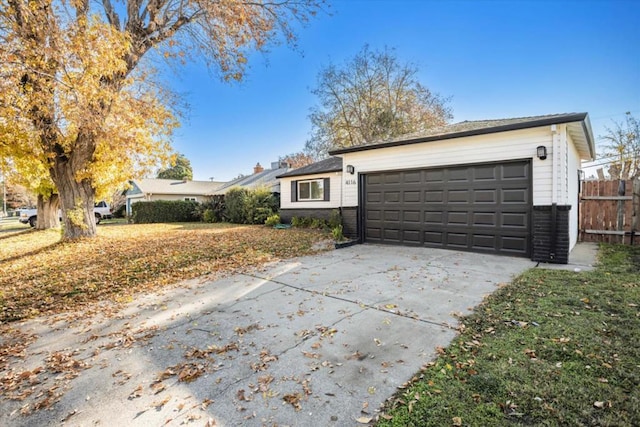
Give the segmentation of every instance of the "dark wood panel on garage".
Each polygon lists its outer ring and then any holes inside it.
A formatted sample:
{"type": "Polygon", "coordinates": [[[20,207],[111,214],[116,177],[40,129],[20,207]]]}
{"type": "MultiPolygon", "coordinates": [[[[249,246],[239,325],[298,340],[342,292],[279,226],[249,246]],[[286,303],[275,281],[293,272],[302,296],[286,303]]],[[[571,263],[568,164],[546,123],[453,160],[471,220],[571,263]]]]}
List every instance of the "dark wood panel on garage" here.
{"type": "Polygon", "coordinates": [[[524,256],[530,256],[531,181],[531,167],[530,160],[504,163],[496,163],[374,173],[367,174],[364,178],[363,201],[363,223],[365,242],[424,246],[524,256]]]}

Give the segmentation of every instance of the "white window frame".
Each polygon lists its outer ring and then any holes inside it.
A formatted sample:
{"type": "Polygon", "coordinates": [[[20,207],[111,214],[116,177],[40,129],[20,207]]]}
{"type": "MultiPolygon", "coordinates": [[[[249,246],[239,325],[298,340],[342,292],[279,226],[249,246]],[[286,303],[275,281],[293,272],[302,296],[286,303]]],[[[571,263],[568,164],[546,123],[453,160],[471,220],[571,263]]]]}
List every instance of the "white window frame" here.
{"type": "Polygon", "coordinates": [[[198,202],[197,197],[184,197],[184,201],[191,201],[198,202]]]}
{"type": "Polygon", "coordinates": [[[297,182],[297,201],[324,201],[324,179],[314,179],[312,180],[303,180],[297,182]],[[312,192],[311,187],[313,182],[318,183],[320,193],[318,198],[312,198],[312,192]],[[307,184],[309,187],[309,198],[302,198],[300,188],[302,184],[307,184]]]}

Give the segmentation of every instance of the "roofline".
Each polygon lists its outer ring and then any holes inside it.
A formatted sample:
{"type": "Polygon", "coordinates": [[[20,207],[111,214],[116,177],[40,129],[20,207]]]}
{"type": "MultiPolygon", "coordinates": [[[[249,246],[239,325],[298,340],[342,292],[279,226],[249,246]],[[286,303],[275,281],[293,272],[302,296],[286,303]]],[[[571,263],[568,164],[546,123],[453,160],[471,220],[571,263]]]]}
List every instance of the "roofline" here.
{"type": "Polygon", "coordinates": [[[281,175],[276,176],[276,179],[291,177],[303,176],[310,175],[315,175],[328,173],[333,172],[342,172],[342,167],[338,168],[335,168],[324,170],[312,172],[304,172],[300,173],[295,170],[286,173],[281,175]]]}
{"type": "MultiPolygon", "coordinates": [[[[591,126],[589,121],[585,118],[582,122],[582,127],[585,134],[588,140],[589,153],[592,160],[596,158],[595,140],[594,140],[591,126]]],[[[585,116],[588,117],[588,113],[585,113],[585,116]]]]}
{"type": "Polygon", "coordinates": [[[329,151],[329,155],[333,155],[372,150],[382,148],[394,147],[408,145],[417,143],[437,141],[480,135],[538,127],[556,124],[561,124],[582,121],[584,126],[585,118],[589,115],[586,113],[575,113],[557,117],[545,118],[529,121],[496,126],[466,131],[456,132],[447,134],[435,135],[405,140],[398,140],[372,145],[363,145],[329,151]]]}

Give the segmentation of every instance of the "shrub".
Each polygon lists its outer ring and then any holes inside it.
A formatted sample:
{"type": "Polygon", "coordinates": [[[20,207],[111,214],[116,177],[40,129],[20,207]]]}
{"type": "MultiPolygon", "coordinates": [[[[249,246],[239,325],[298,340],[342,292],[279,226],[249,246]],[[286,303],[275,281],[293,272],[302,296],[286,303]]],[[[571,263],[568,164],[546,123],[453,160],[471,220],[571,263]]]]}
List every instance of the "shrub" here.
{"type": "Polygon", "coordinates": [[[343,234],[343,226],[341,225],[337,225],[336,227],[332,228],[332,235],[335,241],[337,242],[341,242],[346,239],[345,238],[343,234]]]}
{"type": "Polygon", "coordinates": [[[125,218],[126,214],[126,204],[125,206],[124,204],[119,206],[114,210],[113,209],[112,214],[114,218],[125,218]]]}
{"type": "Polygon", "coordinates": [[[265,187],[259,187],[247,192],[247,196],[245,200],[245,205],[244,209],[245,215],[245,222],[249,224],[264,224],[267,218],[273,214],[278,210],[278,203],[271,190],[265,187]]]}
{"type": "Polygon", "coordinates": [[[292,227],[305,228],[312,228],[316,229],[325,230],[329,229],[328,222],[325,220],[320,218],[306,217],[292,217],[291,222],[292,227]]]}
{"type": "Polygon", "coordinates": [[[279,205],[278,199],[271,193],[270,189],[264,187],[251,190],[241,188],[233,188],[225,195],[225,218],[230,222],[244,224],[264,224],[267,219],[272,215],[277,212],[279,205]]]}
{"type": "Polygon", "coordinates": [[[243,224],[246,223],[246,214],[245,212],[246,200],[248,196],[248,190],[241,188],[232,188],[225,194],[225,219],[233,223],[243,224]]]}
{"type": "Polygon", "coordinates": [[[331,211],[328,221],[328,227],[333,230],[334,229],[339,226],[342,226],[342,219],[340,211],[336,209],[335,209],[331,211]]]}
{"type": "Polygon", "coordinates": [[[266,219],[265,224],[265,225],[269,227],[273,227],[278,224],[280,223],[280,218],[279,214],[272,214],[266,219]]]}
{"type": "Polygon", "coordinates": [[[198,217],[201,221],[211,223],[220,222],[224,220],[225,206],[225,202],[224,195],[214,195],[211,199],[207,201],[202,203],[197,207],[198,217]]]}
{"type": "Polygon", "coordinates": [[[132,205],[132,218],[134,223],[152,223],[175,222],[190,222],[198,220],[197,207],[199,203],[192,201],[175,201],[157,200],[159,201],[141,202],[137,202],[132,205]]]}

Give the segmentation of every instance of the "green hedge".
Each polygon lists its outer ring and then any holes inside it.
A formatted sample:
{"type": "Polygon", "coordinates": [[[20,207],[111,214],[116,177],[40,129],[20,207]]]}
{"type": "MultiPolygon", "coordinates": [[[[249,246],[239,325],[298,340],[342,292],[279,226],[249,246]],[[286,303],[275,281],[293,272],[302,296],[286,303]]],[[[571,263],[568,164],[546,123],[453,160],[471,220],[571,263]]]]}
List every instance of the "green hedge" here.
{"type": "Polygon", "coordinates": [[[132,205],[132,217],[134,223],[157,223],[180,222],[189,222],[198,221],[199,217],[197,213],[197,209],[198,203],[193,201],[173,201],[157,200],[159,201],[141,202],[137,202],[132,205]]]}

